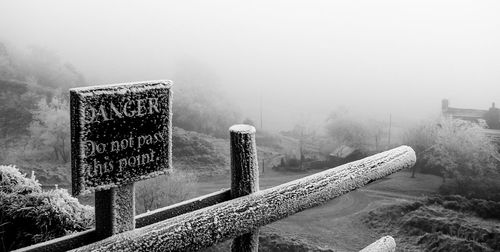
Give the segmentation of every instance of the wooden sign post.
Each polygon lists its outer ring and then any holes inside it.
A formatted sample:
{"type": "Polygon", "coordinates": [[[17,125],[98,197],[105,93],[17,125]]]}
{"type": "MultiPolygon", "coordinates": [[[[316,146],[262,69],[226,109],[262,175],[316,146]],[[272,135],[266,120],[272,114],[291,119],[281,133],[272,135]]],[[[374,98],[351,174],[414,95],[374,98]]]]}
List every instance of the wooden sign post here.
{"type": "Polygon", "coordinates": [[[134,182],[158,176],[169,172],[171,168],[172,118],[171,106],[172,94],[170,89],[173,84],[169,81],[148,81],[150,82],[131,83],[70,89],[71,119],[71,137],[72,191],[74,196],[95,192],[95,204],[96,226],[97,235],[102,238],[118,233],[133,229],[135,225],[134,219],[135,211],[134,182]]]}

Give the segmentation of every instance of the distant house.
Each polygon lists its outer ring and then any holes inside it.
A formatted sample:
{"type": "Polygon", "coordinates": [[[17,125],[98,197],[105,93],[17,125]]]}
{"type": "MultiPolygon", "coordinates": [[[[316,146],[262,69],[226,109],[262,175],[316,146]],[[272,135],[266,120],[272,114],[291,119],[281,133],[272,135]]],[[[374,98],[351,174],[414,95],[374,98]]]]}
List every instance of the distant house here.
{"type": "Polygon", "coordinates": [[[343,145],[342,145],[336,149],[331,153],[329,155],[329,160],[333,162],[342,163],[344,163],[356,160],[363,157],[363,153],[358,149],[349,146],[343,145]]]}
{"type": "Polygon", "coordinates": [[[442,99],[442,115],[454,119],[459,119],[473,122],[478,124],[482,126],[486,135],[491,138],[493,142],[500,144],[500,109],[496,108],[494,102],[488,110],[470,109],[458,108],[450,107],[448,99],[442,99]]]}

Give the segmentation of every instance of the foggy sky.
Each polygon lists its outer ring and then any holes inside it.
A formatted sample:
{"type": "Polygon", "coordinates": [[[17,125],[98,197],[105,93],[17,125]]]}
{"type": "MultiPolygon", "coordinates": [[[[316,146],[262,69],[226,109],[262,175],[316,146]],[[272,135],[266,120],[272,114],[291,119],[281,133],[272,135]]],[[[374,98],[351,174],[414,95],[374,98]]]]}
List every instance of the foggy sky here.
{"type": "Polygon", "coordinates": [[[215,80],[246,116],[258,122],[259,98],[262,93],[264,112],[264,127],[269,129],[290,128],[300,120],[322,121],[328,112],[342,106],[366,116],[384,119],[391,113],[395,119],[417,119],[439,114],[441,98],[449,98],[451,106],[486,109],[494,102],[500,105],[500,1],[216,1],[0,1],[0,40],[21,49],[31,45],[41,46],[57,53],[62,59],[71,63],[84,74],[91,84],[113,83],[157,79],[173,79],[180,61],[195,61],[213,73],[215,80]]]}

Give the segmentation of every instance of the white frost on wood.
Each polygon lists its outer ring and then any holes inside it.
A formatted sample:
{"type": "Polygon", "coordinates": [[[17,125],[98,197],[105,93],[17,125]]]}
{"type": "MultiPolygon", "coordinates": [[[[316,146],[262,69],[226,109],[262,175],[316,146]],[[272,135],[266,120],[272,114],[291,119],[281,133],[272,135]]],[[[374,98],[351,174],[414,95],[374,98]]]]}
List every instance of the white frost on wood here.
{"type": "Polygon", "coordinates": [[[229,131],[232,132],[244,134],[253,134],[257,131],[256,130],[253,126],[244,124],[238,124],[230,127],[229,131]]]}
{"type": "Polygon", "coordinates": [[[394,238],[390,236],[384,236],[378,240],[361,250],[360,252],[394,252],[396,248],[396,244],[394,238]]]}
{"type": "Polygon", "coordinates": [[[169,88],[173,86],[173,82],[170,80],[150,80],[148,81],[132,82],[113,84],[108,84],[91,86],[72,88],[71,87],[70,91],[79,92],[83,92],[82,96],[94,95],[99,94],[105,93],[111,89],[112,89],[116,92],[117,90],[123,93],[130,92],[130,89],[141,89],[145,87],[145,86],[149,86],[149,88],[169,88]],[[93,92],[87,92],[91,90],[93,92]]]}

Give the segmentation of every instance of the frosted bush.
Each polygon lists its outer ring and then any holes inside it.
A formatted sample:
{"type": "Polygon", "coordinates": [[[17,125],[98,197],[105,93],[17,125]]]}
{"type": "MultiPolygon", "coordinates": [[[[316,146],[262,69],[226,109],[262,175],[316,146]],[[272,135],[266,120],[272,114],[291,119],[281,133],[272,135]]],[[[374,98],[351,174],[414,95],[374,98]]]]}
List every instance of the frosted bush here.
{"type": "Polygon", "coordinates": [[[80,204],[77,199],[72,197],[65,189],[59,189],[43,191],[40,186],[34,175],[27,177],[13,166],[0,166],[0,248],[6,251],[63,236],[71,233],[85,230],[91,228],[94,222],[94,211],[92,207],[80,204]]]}

